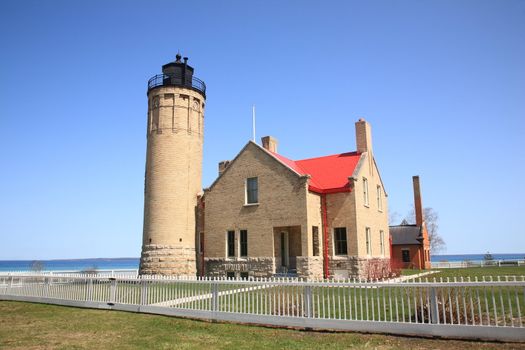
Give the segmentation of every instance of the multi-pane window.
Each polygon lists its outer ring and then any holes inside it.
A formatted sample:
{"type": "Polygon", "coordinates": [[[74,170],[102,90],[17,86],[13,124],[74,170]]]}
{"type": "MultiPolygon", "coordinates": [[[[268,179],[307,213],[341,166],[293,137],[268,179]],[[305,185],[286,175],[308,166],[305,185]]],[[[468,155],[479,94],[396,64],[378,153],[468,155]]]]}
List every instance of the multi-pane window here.
{"type": "Polygon", "coordinates": [[[247,230],[240,230],[240,256],[242,257],[246,257],[248,254],[248,234],[247,230]]]}
{"type": "Polygon", "coordinates": [[[257,177],[253,177],[251,178],[247,178],[246,183],[246,204],[253,204],[258,203],[258,179],[257,177]]]}
{"type": "Polygon", "coordinates": [[[313,226],[312,229],[312,234],[313,252],[313,256],[319,256],[319,237],[318,226],[313,226]]]}
{"type": "Polygon", "coordinates": [[[249,273],[247,272],[240,272],[240,278],[244,280],[247,280],[249,277],[249,273]]]}
{"type": "Polygon", "coordinates": [[[402,249],[402,261],[405,263],[409,263],[410,261],[410,253],[409,249],[402,249]]]}
{"type": "Polygon", "coordinates": [[[335,255],[347,255],[347,234],[346,229],[347,228],[344,227],[340,228],[335,228],[334,231],[335,255]]]}
{"type": "Polygon", "coordinates": [[[384,244],[384,231],[381,230],[380,233],[380,250],[382,257],[385,253],[384,244]]]}
{"type": "Polygon", "coordinates": [[[227,256],[230,257],[235,257],[235,231],[228,231],[227,234],[227,256]]]}
{"type": "Polygon", "coordinates": [[[369,202],[368,185],[368,180],[365,178],[363,178],[363,186],[364,204],[365,206],[369,206],[369,202]]]}
{"type": "Polygon", "coordinates": [[[371,246],[371,231],[369,227],[367,227],[365,231],[366,233],[366,250],[368,255],[371,255],[372,251],[371,246]]]}
{"type": "Polygon", "coordinates": [[[235,272],[231,271],[228,271],[227,274],[227,278],[230,279],[235,279],[236,275],[235,277],[235,272]]]}
{"type": "Polygon", "coordinates": [[[382,193],[381,188],[378,184],[377,189],[377,204],[378,210],[382,211],[382,193]]]}

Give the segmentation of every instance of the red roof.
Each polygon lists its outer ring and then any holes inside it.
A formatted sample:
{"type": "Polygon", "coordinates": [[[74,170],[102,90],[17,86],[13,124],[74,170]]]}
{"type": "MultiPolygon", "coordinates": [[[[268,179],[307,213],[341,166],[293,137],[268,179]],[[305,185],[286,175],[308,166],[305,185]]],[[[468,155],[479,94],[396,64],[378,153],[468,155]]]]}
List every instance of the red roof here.
{"type": "Polygon", "coordinates": [[[277,153],[269,152],[274,156],[294,171],[302,175],[310,175],[309,186],[309,191],[320,193],[327,193],[346,192],[350,191],[348,178],[353,174],[361,155],[360,153],[352,152],[338,154],[320,157],[293,161],[277,153]]]}

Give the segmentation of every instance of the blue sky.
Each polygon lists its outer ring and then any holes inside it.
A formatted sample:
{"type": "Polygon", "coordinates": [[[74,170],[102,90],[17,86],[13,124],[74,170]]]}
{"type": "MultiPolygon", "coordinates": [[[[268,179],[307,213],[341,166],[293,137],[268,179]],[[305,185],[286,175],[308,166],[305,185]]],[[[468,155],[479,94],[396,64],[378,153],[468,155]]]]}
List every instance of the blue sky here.
{"type": "Polygon", "coordinates": [[[375,155],[387,189],[390,211],[405,217],[412,205],[412,174],[421,176],[424,205],[432,207],[440,214],[440,232],[447,243],[447,253],[525,252],[525,233],[523,222],[525,187],[521,181],[525,168],[525,2],[507,0],[369,1],[45,1],[9,0],[0,2],[0,259],[34,259],[139,256],[142,230],[146,113],[146,82],[180,51],[207,85],[203,186],[208,186],[216,178],[218,161],[233,158],[251,136],[251,105],[257,104],[257,136],[274,135],[279,141],[279,153],[297,159],[355,150],[354,123],[361,116],[372,124],[375,155]]]}

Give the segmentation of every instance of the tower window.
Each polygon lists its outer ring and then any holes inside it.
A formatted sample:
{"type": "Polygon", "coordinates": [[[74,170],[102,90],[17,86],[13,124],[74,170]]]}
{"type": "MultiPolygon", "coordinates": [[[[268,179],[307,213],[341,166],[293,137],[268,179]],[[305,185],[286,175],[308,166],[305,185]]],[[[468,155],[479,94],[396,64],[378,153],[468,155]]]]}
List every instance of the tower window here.
{"type": "Polygon", "coordinates": [[[347,234],[346,229],[347,228],[344,227],[340,228],[335,228],[334,231],[335,255],[347,255],[347,234]]]}
{"type": "Polygon", "coordinates": [[[384,231],[381,230],[380,233],[380,251],[382,256],[384,256],[385,252],[384,241],[384,231]]]}
{"type": "Polygon", "coordinates": [[[258,203],[258,179],[257,177],[253,177],[251,178],[247,178],[246,181],[246,204],[254,204],[258,203]]]}
{"type": "Polygon", "coordinates": [[[371,255],[372,254],[371,243],[371,231],[369,227],[368,226],[365,230],[366,236],[366,249],[367,255],[371,255]]]}
{"type": "Polygon", "coordinates": [[[228,231],[227,234],[227,256],[230,257],[235,257],[235,231],[228,231]]]}
{"type": "Polygon", "coordinates": [[[363,178],[363,186],[364,204],[365,206],[369,206],[369,201],[368,186],[368,182],[367,178],[363,178]]]}
{"type": "Polygon", "coordinates": [[[240,233],[240,256],[243,257],[247,257],[248,255],[248,243],[247,230],[241,230],[240,233]]]}

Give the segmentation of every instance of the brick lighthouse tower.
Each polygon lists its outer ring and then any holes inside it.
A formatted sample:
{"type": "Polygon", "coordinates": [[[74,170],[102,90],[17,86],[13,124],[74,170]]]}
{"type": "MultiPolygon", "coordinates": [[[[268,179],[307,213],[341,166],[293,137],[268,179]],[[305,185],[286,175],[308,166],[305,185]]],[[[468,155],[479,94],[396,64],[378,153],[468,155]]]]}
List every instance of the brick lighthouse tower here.
{"type": "Polygon", "coordinates": [[[195,235],[197,195],[202,189],[201,183],[204,125],[205,83],[193,76],[194,69],[188,65],[187,58],[177,54],[176,61],[166,64],[162,68],[162,74],[156,75],[148,81],[147,153],[146,160],[143,240],[139,274],[190,275],[196,275],[195,235]]]}

